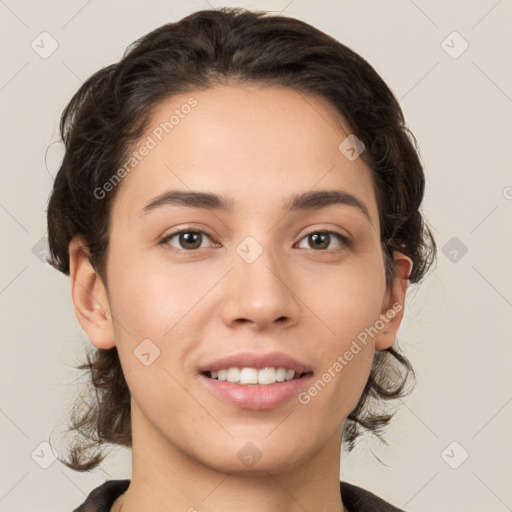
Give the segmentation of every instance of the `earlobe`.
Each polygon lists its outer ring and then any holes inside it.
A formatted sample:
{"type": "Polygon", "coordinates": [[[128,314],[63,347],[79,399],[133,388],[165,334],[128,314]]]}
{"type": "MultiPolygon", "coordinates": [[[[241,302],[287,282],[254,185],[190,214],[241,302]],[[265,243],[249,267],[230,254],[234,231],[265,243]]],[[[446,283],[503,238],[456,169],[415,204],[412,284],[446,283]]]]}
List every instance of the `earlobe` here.
{"type": "Polygon", "coordinates": [[[104,285],[100,277],[91,265],[89,251],[82,239],[74,237],[69,245],[71,292],[75,313],[80,324],[95,347],[103,349],[108,349],[115,346],[115,339],[108,299],[104,285]]]}
{"type": "Polygon", "coordinates": [[[391,288],[388,292],[381,311],[379,324],[380,328],[375,338],[375,346],[376,350],[384,350],[392,346],[396,338],[396,335],[402,321],[405,307],[405,297],[407,289],[410,283],[409,280],[412,270],[413,262],[409,257],[395,250],[393,254],[395,262],[395,279],[391,288]]]}

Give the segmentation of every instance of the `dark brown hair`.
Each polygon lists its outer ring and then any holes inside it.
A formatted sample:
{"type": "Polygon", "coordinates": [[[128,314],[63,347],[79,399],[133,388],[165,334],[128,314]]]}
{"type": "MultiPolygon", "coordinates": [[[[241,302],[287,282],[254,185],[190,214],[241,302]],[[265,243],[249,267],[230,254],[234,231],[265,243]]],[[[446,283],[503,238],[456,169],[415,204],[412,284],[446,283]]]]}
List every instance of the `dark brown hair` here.
{"type": "MultiPolygon", "coordinates": [[[[70,271],[68,246],[74,236],[79,235],[87,245],[91,263],[107,287],[106,262],[111,207],[121,183],[100,200],[93,192],[104,185],[126,159],[137,141],[146,132],[151,116],[161,101],[178,94],[207,89],[219,84],[255,84],[285,87],[326,99],[366,147],[360,158],[372,169],[378,205],[387,287],[392,286],[395,270],[392,254],[396,249],[413,259],[410,283],[419,283],[436,258],[436,243],[419,209],[426,185],[416,140],[405,124],[403,113],[393,94],[374,69],[360,56],[330,36],[297,19],[238,8],[196,11],[176,23],[165,24],[132,43],[121,60],[96,72],[80,87],[62,113],[60,128],[65,154],[54,183],[47,211],[50,257],[50,264],[68,276],[70,271]]],[[[103,449],[109,444],[131,447],[130,393],[124,378],[116,347],[109,349],[91,349],[86,353],[87,362],[76,367],[85,371],[95,392],[88,403],[80,397],[74,404],[69,432],[75,434],[68,461],[59,460],[76,471],[88,471],[99,465],[105,457],[103,449]]],[[[396,346],[376,352],[369,379],[357,405],[344,423],[344,440],[350,452],[362,430],[368,430],[382,439],[382,430],[394,415],[383,409],[384,401],[403,397],[408,391],[405,385],[409,376],[414,377],[412,366],[396,346]]]]}

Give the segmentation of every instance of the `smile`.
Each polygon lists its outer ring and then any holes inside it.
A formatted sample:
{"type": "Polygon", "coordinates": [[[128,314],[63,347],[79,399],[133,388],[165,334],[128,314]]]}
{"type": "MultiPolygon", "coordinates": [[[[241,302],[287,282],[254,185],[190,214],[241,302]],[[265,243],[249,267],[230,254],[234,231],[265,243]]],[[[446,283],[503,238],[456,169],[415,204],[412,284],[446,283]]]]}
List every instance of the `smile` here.
{"type": "Polygon", "coordinates": [[[225,369],[221,369],[217,371],[205,372],[208,377],[221,381],[225,381],[242,385],[271,385],[280,382],[288,381],[300,378],[304,374],[297,374],[293,369],[268,367],[261,369],[247,367],[243,368],[232,367],[225,369]]]}

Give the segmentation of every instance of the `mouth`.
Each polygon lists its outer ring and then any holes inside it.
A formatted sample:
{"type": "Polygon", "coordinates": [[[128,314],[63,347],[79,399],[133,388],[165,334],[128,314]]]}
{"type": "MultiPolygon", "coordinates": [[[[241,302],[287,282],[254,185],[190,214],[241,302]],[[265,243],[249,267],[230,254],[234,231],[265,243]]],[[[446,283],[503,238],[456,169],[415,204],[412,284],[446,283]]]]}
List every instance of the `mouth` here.
{"type": "Polygon", "coordinates": [[[297,400],[300,393],[311,384],[313,372],[309,371],[295,374],[292,369],[282,381],[283,372],[278,369],[273,376],[269,368],[258,370],[251,368],[230,368],[229,370],[207,371],[200,371],[199,376],[206,389],[215,397],[235,408],[258,411],[274,409],[297,400]],[[261,382],[259,372],[263,372],[261,382]],[[255,379],[255,371],[259,373],[255,379]]]}

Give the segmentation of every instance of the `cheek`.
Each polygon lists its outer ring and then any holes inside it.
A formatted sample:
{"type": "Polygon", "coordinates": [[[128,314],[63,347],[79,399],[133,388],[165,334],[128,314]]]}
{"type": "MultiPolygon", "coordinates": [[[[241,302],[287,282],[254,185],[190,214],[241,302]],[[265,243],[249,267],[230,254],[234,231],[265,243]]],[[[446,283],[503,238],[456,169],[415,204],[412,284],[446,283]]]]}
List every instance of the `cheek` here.
{"type": "Polygon", "coordinates": [[[118,351],[127,383],[133,398],[148,417],[161,414],[160,406],[169,407],[171,402],[174,409],[179,410],[190,406],[190,397],[179,384],[182,380],[180,362],[186,359],[187,353],[195,348],[199,338],[190,321],[190,315],[201,296],[211,287],[211,283],[203,283],[188,272],[163,272],[154,266],[128,262],[121,264],[111,273],[113,285],[111,291],[112,311],[118,322],[114,322],[118,351]]]}
{"type": "Polygon", "coordinates": [[[115,311],[122,320],[127,323],[127,330],[140,336],[149,337],[154,336],[160,339],[183,317],[190,311],[201,297],[208,289],[208,278],[205,283],[198,274],[182,265],[171,268],[163,266],[156,266],[149,261],[142,259],[138,261],[120,261],[112,273],[112,300],[115,311]]]}
{"type": "Polygon", "coordinates": [[[355,257],[337,267],[333,266],[326,268],[317,268],[301,281],[302,296],[319,322],[319,330],[329,342],[329,348],[343,349],[347,342],[357,337],[361,332],[375,324],[379,317],[385,292],[385,278],[382,262],[376,256],[365,258],[355,257]]]}
{"type": "Polygon", "coordinates": [[[385,289],[385,281],[383,269],[378,259],[374,257],[363,260],[353,260],[350,265],[342,265],[334,272],[332,268],[324,275],[317,272],[314,281],[318,286],[304,287],[305,303],[314,305],[312,317],[317,328],[309,330],[314,337],[316,358],[320,362],[321,368],[317,375],[315,389],[311,389],[311,395],[318,394],[320,401],[326,400],[333,404],[337,410],[347,414],[356,406],[367,380],[373,363],[375,326],[380,317],[381,307],[385,289]],[[330,390],[324,394],[323,388],[330,390]]]}

